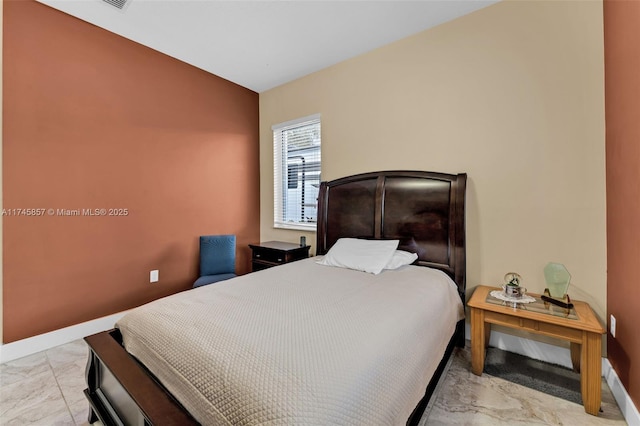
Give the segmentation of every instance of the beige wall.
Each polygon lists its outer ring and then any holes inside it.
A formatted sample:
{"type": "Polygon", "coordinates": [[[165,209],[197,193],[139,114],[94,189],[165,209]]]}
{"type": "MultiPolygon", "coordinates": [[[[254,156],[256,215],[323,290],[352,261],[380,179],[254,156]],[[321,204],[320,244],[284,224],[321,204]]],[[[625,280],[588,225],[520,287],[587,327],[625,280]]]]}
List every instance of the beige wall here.
{"type": "Polygon", "coordinates": [[[322,175],[323,181],[370,170],[413,169],[468,174],[467,205],[467,263],[469,291],[479,284],[501,284],[504,273],[517,270],[531,292],[544,290],[543,268],[549,260],[564,263],[572,274],[571,296],[589,301],[601,319],[606,315],[606,268],[602,3],[598,1],[580,2],[503,2],[261,94],[260,98],[261,238],[294,241],[303,233],[273,229],[272,124],[315,113],[322,113],[322,175]]]}

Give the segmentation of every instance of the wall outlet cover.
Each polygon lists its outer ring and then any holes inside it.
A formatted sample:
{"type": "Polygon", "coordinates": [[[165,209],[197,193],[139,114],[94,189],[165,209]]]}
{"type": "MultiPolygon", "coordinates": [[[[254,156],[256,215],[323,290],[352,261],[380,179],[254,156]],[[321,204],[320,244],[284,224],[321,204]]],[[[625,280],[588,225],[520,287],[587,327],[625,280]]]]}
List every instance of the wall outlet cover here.
{"type": "Polygon", "coordinates": [[[612,315],[610,315],[610,332],[613,338],[614,337],[615,339],[616,335],[616,318],[612,315]]]}

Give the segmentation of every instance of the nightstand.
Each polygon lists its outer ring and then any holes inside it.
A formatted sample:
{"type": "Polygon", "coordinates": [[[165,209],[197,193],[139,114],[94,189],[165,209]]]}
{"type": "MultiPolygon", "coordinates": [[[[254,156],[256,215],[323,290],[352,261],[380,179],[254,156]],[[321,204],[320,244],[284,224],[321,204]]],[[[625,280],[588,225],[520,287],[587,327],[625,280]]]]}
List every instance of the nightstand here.
{"type": "Polygon", "coordinates": [[[601,347],[604,330],[588,303],[572,300],[574,307],[570,310],[556,307],[541,300],[539,295],[526,293],[536,299],[534,303],[518,305],[519,307],[513,307],[490,295],[490,291],[501,289],[487,286],[478,286],[467,304],[471,309],[471,338],[472,372],[477,375],[481,375],[484,369],[485,351],[489,341],[492,324],[549,336],[570,342],[570,352],[574,370],[581,373],[581,392],[585,411],[597,417],[601,404],[601,347]]]}
{"type": "Polygon", "coordinates": [[[257,244],[248,244],[252,251],[252,270],[253,272],[279,265],[310,257],[309,256],[310,246],[302,246],[292,243],[276,241],[270,241],[257,244]]]}

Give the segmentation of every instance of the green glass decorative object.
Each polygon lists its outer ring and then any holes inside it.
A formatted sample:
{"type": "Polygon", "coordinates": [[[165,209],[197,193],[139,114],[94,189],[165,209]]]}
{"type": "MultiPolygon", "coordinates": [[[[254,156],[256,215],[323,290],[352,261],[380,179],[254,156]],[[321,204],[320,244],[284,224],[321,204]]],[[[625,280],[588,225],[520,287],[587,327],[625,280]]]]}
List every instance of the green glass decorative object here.
{"type": "Polygon", "coordinates": [[[570,282],[571,276],[565,266],[562,264],[550,262],[544,267],[544,274],[547,287],[551,297],[559,299],[565,298],[570,282]]]}

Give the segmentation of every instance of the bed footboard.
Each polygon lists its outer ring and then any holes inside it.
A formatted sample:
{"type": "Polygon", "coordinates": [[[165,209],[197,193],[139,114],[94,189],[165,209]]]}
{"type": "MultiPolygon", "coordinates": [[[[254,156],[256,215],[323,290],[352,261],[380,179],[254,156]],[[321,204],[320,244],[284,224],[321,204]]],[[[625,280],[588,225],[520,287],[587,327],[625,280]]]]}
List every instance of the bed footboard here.
{"type": "Polygon", "coordinates": [[[156,382],[145,369],[130,356],[121,345],[122,340],[118,329],[92,335],[85,338],[90,350],[86,371],[87,388],[84,392],[90,404],[89,423],[93,423],[98,419],[105,425],[199,425],[182,407],[179,403],[156,382]]]}

